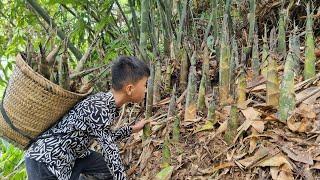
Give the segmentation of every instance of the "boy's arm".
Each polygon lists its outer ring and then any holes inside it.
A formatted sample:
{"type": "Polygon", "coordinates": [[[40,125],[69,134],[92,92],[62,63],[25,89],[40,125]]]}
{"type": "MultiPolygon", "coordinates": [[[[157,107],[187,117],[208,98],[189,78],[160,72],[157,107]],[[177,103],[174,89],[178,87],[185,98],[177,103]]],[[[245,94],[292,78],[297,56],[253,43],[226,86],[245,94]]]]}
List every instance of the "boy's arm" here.
{"type": "Polygon", "coordinates": [[[145,120],[147,119],[142,119],[134,125],[132,126],[124,126],[118,129],[113,132],[112,131],[112,135],[115,141],[118,141],[125,138],[130,136],[132,133],[136,133],[143,129],[144,125],[147,123],[151,122],[151,119],[145,120]]]}
{"type": "Polygon", "coordinates": [[[124,126],[122,127],[118,128],[120,129],[116,129],[113,133],[112,131],[112,136],[114,140],[114,141],[118,141],[128,137],[132,134],[132,127],[130,126],[124,126]]]}
{"type": "Polygon", "coordinates": [[[96,132],[98,137],[97,139],[101,145],[102,149],[102,153],[110,171],[113,176],[113,179],[118,180],[127,180],[126,175],[123,164],[121,160],[121,159],[118,147],[117,146],[114,142],[113,144],[112,138],[108,132],[109,131],[99,131],[101,132],[96,132]]]}

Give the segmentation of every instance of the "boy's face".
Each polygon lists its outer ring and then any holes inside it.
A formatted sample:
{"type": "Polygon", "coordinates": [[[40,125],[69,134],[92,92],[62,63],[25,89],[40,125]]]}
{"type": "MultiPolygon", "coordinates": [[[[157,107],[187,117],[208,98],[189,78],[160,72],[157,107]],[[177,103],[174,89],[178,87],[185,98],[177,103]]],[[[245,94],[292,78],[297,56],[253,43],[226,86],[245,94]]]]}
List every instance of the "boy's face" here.
{"type": "Polygon", "coordinates": [[[133,84],[129,84],[126,86],[126,90],[131,102],[139,103],[140,102],[144,99],[146,91],[148,77],[144,77],[137,82],[133,84]]]}

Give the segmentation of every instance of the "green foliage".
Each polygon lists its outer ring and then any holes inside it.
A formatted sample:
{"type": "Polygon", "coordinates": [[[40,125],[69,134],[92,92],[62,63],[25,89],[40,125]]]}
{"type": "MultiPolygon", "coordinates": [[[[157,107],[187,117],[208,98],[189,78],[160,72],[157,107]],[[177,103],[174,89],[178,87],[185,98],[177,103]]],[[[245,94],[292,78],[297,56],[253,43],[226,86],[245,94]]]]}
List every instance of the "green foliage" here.
{"type": "Polygon", "coordinates": [[[12,145],[1,139],[0,144],[1,149],[0,158],[0,177],[9,178],[7,179],[14,180],[19,180],[26,179],[26,173],[24,165],[24,152],[16,148],[12,145]]]}

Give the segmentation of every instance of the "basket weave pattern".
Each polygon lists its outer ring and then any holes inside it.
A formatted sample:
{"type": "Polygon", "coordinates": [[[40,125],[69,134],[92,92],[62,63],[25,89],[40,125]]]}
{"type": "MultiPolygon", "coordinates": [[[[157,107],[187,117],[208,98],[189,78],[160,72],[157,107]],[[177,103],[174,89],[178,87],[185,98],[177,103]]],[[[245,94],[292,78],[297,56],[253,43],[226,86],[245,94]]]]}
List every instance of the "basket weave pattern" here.
{"type": "MultiPolygon", "coordinates": [[[[35,138],[41,133],[59,120],[71,108],[81,99],[90,93],[83,94],[79,94],[68,91],[53,83],[32,70],[19,54],[16,58],[16,66],[10,78],[3,101],[3,106],[12,123],[16,128],[34,138],[35,138]]],[[[25,149],[30,140],[10,127],[5,120],[3,114],[0,113],[0,135],[22,149],[25,149]]]]}

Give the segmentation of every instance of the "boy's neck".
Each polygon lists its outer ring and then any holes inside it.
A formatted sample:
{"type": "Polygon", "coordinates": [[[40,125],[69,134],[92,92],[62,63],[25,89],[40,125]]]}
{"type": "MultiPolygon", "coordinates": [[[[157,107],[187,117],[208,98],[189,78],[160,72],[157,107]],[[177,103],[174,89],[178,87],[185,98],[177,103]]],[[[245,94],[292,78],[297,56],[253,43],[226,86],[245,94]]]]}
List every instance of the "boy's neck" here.
{"type": "Polygon", "coordinates": [[[116,107],[119,108],[124,104],[127,103],[127,99],[125,94],[120,91],[116,91],[113,89],[111,89],[111,91],[114,97],[115,101],[116,107]]]}

